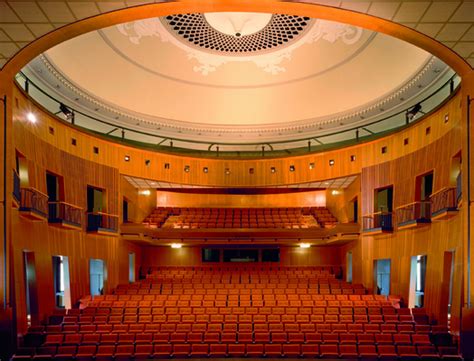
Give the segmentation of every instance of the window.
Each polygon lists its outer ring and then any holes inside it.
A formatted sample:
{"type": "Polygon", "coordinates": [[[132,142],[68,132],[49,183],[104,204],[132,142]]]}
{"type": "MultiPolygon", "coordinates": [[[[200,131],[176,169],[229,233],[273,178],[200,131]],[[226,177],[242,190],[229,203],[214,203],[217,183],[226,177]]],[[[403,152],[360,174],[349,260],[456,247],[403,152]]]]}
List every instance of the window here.
{"type": "Polygon", "coordinates": [[[202,251],[202,262],[219,262],[220,260],[220,251],[219,249],[215,249],[203,248],[202,251]]]}
{"type": "Polygon", "coordinates": [[[278,249],[262,249],[262,262],[279,262],[280,260],[280,249],[276,248],[278,249]]]}
{"type": "Polygon", "coordinates": [[[388,186],[390,187],[387,187],[375,190],[375,196],[374,211],[377,212],[392,212],[393,206],[393,186],[388,186]]]}
{"type": "Polygon", "coordinates": [[[250,249],[225,249],[223,253],[224,253],[224,257],[223,258],[224,262],[257,262],[258,260],[258,250],[250,249]]]}

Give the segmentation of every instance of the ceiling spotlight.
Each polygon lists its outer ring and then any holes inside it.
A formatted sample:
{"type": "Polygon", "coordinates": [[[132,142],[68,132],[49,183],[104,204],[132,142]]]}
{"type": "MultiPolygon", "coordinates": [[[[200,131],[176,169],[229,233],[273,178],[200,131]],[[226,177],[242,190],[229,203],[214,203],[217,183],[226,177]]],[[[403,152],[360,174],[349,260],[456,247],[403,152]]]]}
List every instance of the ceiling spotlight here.
{"type": "Polygon", "coordinates": [[[312,246],[308,243],[300,243],[299,247],[302,248],[309,248],[312,246]]]}
{"type": "Polygon", "coordinates": [[[124,161],[129,162],[131,158],[129,155],[125,155],[124,157],[124,161]]]}
{"type": "Polygon", "coordinates": [[[172,243],[171,246],[171,248],[176,249],[178,249],[182,248],[182,244],[178,243],[172,243]]]}
{"type": "Polygon", "coordinates": [[[38,122],[37,121],[37,118],[35,114],[31,112],[29,112],[28,114],[27,112],[26,118],[29,122],[34,123],[38,122]]]}
{"type": "Polygon", "coordinates": [[[59,110],[59,112],[55,114],[61,113],[65,116],[66,120],[70,120],[73,124],[75,115],[73,111],[65,105],[62,103],[60,103],[59,110]]]}

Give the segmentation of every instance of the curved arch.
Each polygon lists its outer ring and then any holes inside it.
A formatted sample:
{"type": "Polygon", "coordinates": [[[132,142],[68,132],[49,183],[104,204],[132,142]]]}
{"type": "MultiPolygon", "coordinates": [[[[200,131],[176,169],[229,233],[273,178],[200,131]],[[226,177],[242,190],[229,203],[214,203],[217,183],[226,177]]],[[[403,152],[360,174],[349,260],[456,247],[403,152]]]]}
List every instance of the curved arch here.
{"type": "Polygon", "coordinates": [[[471,66],[462,58],[449,48],[426,35],[412,29],[388,20],[361,13],[339,8],[307,3],[291,2],[281,2],[277,0],[269,0],[254,2],[243,2],[239,0],[229,0],[224,2],[217,0],[204,0],[198,1],[183,0],[175,2],[147,4],[114,11],[91,17],[65,26],[55,30],[39,38],[22,49],[12,58],[8,61],[1,72],[7,76],[12,76],[37,55],[62,42],[82,34],[95,30],[125,22],[175,13],[198,12],[239,11],[291,13],[341,22],[358,26],[371,30],[387,34],[408,42],[425,50],[436,56],[452,67],[459,75],[464,76],[472,72],[471,66]]]}

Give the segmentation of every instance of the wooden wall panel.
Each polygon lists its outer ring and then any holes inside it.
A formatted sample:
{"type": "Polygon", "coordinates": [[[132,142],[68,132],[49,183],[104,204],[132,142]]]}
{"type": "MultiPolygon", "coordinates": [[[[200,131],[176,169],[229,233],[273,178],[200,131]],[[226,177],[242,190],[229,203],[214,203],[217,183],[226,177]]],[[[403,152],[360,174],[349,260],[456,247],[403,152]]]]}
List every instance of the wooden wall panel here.
{"type": "Polygon", "coordinates": [[[50,226],[45,222],[36,222],[20,217],[16,209],[12,215],[13,225],[13,232],[15,285],[17,306],[17,314],[19,322],[19,331],[25,331],[26,323],[25,275],[24,270],[23,251],[27,250],[35,253],[37,280],[37,285],[39,292],[39,303],[40,319],[44,319],[47,314],[51,314],[54,308],[54,300],[52,256],[57,255],[67,256],[69,261],[71,299],[74,304],[80,297],[90,294],[89,273],[89,260],[93,258],[104,259],[107,271],[107,276],[104,289],[107,293],[120,283],[128,283],[128,253],[134,252],[136,256],[137,270],[138,275],[138,266],[141,262],[141,251],[140,247],[123,240],[116,236],[104,236],[90,235],[82,231],[66,230],[50,226]]]}
{"type": "Polygon", "coordinates": [[[354,218],[352,202],[357,196],[358,204],[358,215],[360,221],[361,199],[361,186],[360,177],[357,177],[347,188],[334,190],[335,189],[328,189],[326,192],[326,206],[331,212],[338,220],[338,221],[343,223],[352,222],[354,218]],[[336,190],[336,193],[332,192],[336,190]]]}
{"type": "Polygon", "coordinates": [[[120,220],[124,219],[123,218],[123,209],[122,202],[123,198],[126,198],[128,202],[128,218],[130,222],[140,223],[145,218],[149,215],[156,206],[157,193],[156,190],[150,189],[150,194],[148,195],[140,194],[138,190],[131,185],[122,175],[120,178],[120,196],[119,200],[120,216],[120,220]]]}
{"type": "Polygon", "coordinates": [[[231,186],[259,186],[268,185],[272,186],[323,180],[360,173],[362,168],[381,163],[401,157],[417,150],[439,139],[456,125],[460,118],[459,93],[443,107],[420,122],[389,136],[365,143],[332,151],[277,158],[271,158],[268,152],[268,158],[243,160],[239,159],[199,158],[191,156],[175,155],[139,149],[108,141],[100,137],[83,132],[59,121],[43,111],[29,100],[19,89],[15,87],[14,95],[20,105],[14,108],[13,124],[15,137],[21,137],[26,128],[40,138],[60,149],[79,157],[116,168],[123,174],[161,181],[189,184],[231,186]],[[37,114],[39,120],[35,125],[27,124],[25,116],[31,110],[37,114]],[[191,171],[187,174],[183,170],[185,165],[190,165],[191,171]],[[289,172],[289,165],[296,165],[296,172],[289,172]],[[380,150],[384,145],[389,150],[383,155],[380,150]],[[309,170],[309,162],[315,162],[315,169],[309,170]],[[443,119],[447,113],[451,120],[446,124],[443,119]],[[403,146],[404,138],[409,138],[409,145],[403,146]],[[99,147],[99,154],[94,154],[93,146],[99,147]],[[430,135],[425,135],[426,127],[431,127],[430,135]],[[55,129],[54,135],[49,134],[49,126],[55,129]],[[73,137],[78,144],[74,147],[70,142],[73,137]],[[335,166],[329,166],[329,159],[335,160],[335,166]],[[277,173],[270,173],[270,167],[276,167],[277,173]],[[124,161],[125,154],[131,157],[129,162],[124,161]],[[170,169],[164,169],[164,163],[170,163],[170,169]],[[209,173],[202,172],[203,167],[209,167],[209,173]],[[231,174],[225,175],[225,168],[230,168],[231,174]],[[249,174],[249,168],[254,168],[254,174],[249,174]],[[145,165],[145,160],[150,160],[150,166],[145,165]],[[351,155],[356,156],[355,161],[350,160],[351,155]]]}
{"type": "Polygon", "coordinates": [[[156,191],[157,206],[172,207],[244,207],[299,207],[322,206],[326,206],[326,193],[323,189],[318,191],[314,191],[290,193],[268,194],[244,195],[218,194],[198,194],[162,191],[156,191]]]}
{"type": "MultiPolygon", "coordinates": [[[[280,260],[279,264],[283,266],[341,266],[341,254],[340,247],[313,247],[304,249],[299,247],[280,247],[280,260]]],[[[199,266],[205,264],[201,260],[201,247],[183,247],[179,249],[173,249],[170,247],[144,247],[142,250],[142,265],[144,269],[153,266],[199,266]]],[[[221,265],[232,265],[232,263],[221,263],[221,265]]],[[[215,248],[219,248],[217,245],[215,248]]]]}

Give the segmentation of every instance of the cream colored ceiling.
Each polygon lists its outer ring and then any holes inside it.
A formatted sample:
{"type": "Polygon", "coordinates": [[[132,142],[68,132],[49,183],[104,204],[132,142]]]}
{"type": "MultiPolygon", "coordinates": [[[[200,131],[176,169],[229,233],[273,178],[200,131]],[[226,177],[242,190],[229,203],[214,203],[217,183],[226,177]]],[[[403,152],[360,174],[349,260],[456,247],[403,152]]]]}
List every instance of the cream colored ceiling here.
{"type": "MultiPolygon", "coordinates": [[[[388,0],[380,1],[362,1],[358,0],[346,1],[324,0],[326,1],[305,1],[353,10],[381,17],[408,26],[436,39],[449,47],[465,58],[468,63],[474,66],[474,1],[425,1],[415,0],[393,1],[388,0]]],[[[66,24],[91,16],[119,9],[156,1],[89,1],[85,0],[63,1],[0,1],[0,66],[4,65],[18,50],[42,35],[66,24]]]]}
{"type": "MultiPolygon", "coordinates": [[[[50,71],[61,74],[70,87],[75,87],[78,94],[87,94],[98,102],[119,110],[123,119],[125,114],[136,116],[146,123],[160,127],[179,126],[186,130],[209,129],[221,131],[229,127],[252,128],[264,131],[276,126],[283,127],[334,120],[334,116],[372,105],[376,101],[399,90],[424,70],[432,57],[424,51],[395,38],[348,26],[342,29],[358,35],[345,42],[339,34],[342,24],[317,20],[302,38],[279,50],[275,49],[262,55],[228,56],[194,49],[174,38],[164,27],[157,36],[150,36],[151,32],[159,23],[160,19],[150,19],[83,35],[52,48],[45,55],[50,71]],[[146,29],[138,43],[136,30],[124,34],[123,29],[146,29]]],[[[37,62],[30,67],[37,73],[37,62]]]]}

